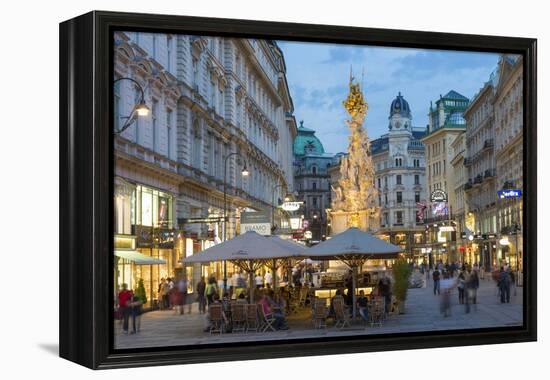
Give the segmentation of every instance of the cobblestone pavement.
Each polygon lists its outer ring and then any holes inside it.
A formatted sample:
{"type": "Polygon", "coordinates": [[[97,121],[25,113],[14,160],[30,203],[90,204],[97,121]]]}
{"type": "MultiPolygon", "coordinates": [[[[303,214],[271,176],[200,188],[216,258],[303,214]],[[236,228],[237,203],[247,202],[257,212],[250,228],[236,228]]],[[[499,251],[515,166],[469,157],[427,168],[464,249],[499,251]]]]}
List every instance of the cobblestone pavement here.
{"type": "Polygon", "coordinates": [[[203,332],[205,325],[205,316],[197,313],[197,304],[193,304],[191,315],[186,308],[184,315],[177,315],[172,311],[155,311],[144,314],[141,318],[141,329],[139,333],[130,335],[122,334],[119,322],[115,322],[115,348],[130,348],[187,345],[265,340],[338,336],[368,334],[378,334],[410,332],[516,326],[522,324],[522,287],[512,291],[511,303],[501,305],[495,284],[491,279],[480,280],[477,305],[473,305],[470,313],[466,314],[464,306],[459,304],[456,289],[452,295],[451,315],[445,318],[440,313],[440,296],[433,295],[432,285],[430,280],[425,288],[409,289],[406,305],[406,313],[401,315],[390,315],[382,326],[366,327],[360,323],[352,324],[351,328],[335,329],[330,323],[326,329],[314,329],[309,318],[309,311],[305,309],[288,317],[289,330],[261,333],[238,333],[215,335],[203,332]]]}

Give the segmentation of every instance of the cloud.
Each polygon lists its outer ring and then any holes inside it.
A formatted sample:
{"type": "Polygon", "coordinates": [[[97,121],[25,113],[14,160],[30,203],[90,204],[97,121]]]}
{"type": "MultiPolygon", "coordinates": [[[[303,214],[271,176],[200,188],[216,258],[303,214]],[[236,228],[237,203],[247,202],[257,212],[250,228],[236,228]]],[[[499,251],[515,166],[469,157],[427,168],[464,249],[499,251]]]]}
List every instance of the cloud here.
{"type": "Polygon", "coordinates": [[[363,84],[363,88],[369,107],[366,120],[366,128],[370,138],[375,138],[387,132],[389,109],[391,102],[400,91],[410,105],[413,115],[413,126],[425,127],[430,101],[435,100],[452,89],[470,98],[481,88],[496,65],[498,58],[498,54],[398,48],[375,47],[352,45],[341,45],[317,43],[278,42],[284,54],[287,67],[287,76],[295,107],[296,118],[310,128],[315,129],[327,152],[335,153],[346,150],[348,141],[348,131],[344,121],[347,116],[342,104],[348,92],[349,71],[352,64],[355,79],[363,84]]]}

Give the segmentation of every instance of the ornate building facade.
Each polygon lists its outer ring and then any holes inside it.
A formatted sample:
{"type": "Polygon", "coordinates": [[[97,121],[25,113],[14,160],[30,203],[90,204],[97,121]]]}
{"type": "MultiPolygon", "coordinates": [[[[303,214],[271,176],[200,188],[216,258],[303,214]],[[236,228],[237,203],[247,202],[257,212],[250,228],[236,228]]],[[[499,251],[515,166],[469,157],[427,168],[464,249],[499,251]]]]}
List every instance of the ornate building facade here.
{"type": "Polygon", "coordinates": [[[463,116],[464,111],[468,107],[469,99],[451,89],[445,96],[440,96],[435,105],[431,104],[428,118],[429,122],[426,133],[422,140],[425,146],[426,168],[426,184],[429,200],[427,210],[426,224],[430,249],[430,261],[432,265],[436,260],[451,261],[458,261],[456,241],[456,232],[449,229],[453,212],[449,206],[455,204],[455,193],[451,190],[454,185],[454,178],[452,178],[451,162],[454,157],[454,151],[449,147],[457,136],[464,132],[466,128],[466,122],[463,116]],[[432,194],[437,194],[443,201],[431,199],[432,194]]]}
{"type": "MultiPolygon", "coordinates": [[[[495,141],[495,156],[497,175],[496,186],[497,190],[513,188],[523,190],[523,61],[521,56],[502,55],[498,63],[499,79],[496,87],[494,107],[495,141]]],[[[517,269],[522,257],[521,249],[523,242],[523,238],[521,230],[522,222],[522,207],[523,203],[521,199],[498,199],[497,204],[497,227],[501,235],[501,242],[506,243],[502,245],[499,259],[506,262],[517,269]]]]}
{"type": "Polygon", "coordinates": [[[394,244],[400,245],[408,254],[421,257],[424,240],[424,230],[422,218],[417,212],[417,205],[426,201],[424,144],[420,141],[426,132],[413,128],[411,108],[400,92],[390,105],[388,133],[372,141],[371,146],[373,160],[375,167],[375,185],[378,190],[378,204],[380,208],[380,236],[394,244]]]}
{"type": "Polygon", "coordinates": [[[298,129],[298,134],[294,141],[293,150],[295,167],[294,172],[295,191],[297,194],[297,199],[303,202],[303,213],[305,222],[308,227],[304,229],[311,231],[311,240],[318,241],[322,240],[327,234],[327,220],[326,209],[330,207],[331,201],[331,184],[329,170],[333,163],[333,155],[325,152],[323,145],[319,139],[315,136],[315,131],[303,126],[302,120],[298,129]]]}
{"type": "Polygon", "coordinates": [[[471,263],[480,263],[488,268],[496,264],[497,232],[497,225],[496,166],[494,153],[495,137],[494,112],[493,108],[496,84],[498,79],[497,73],[493,73],[491,78],[471,101],[464,114],[467,124],[465,133],[466,149],[466,157],[464,161],[464,165],[467,171],[467,181],[464,186],[466,197],[467,210],[465,210],[467,217],[466,234],[474,236],[474,240],[467,243],[465,262],[471,263]]]}
{"type": "MultiPolygon", "coordinates": [[[[147,255],[158,257],[167,263],[161,265],[121,268],[122,272],[144,279],[146,289],[151,300],[157,297],[155,290],[161,277],[176,276],[183,270],[178,262],[181,257],[190,255],[222,240],[225,233],[229,239],[238,233],[240,211],[246,209],[271,211],[275,197],[293,189],[292,146],[297,130],[293,112],[293,105],[286,80],[286,69],[282,53],[274,41],[128,32],[116,32],[115,37],[115,78],[132,78],[144,89],[146,103],[150,111],[147,117],[137,117],[134,123],[115,138],[115,197],[117,233],[137,240],[137,250],[147,255]],[[225,189],[228,221],[223,221],[225,189]],[[245,166],[251,175],[244,177],[240,173],[245,166]]],[[[115,85],[114,100],[115,130],[131,111],[141,93],[133,81],[121,80],[115,85]]],[[[216,274],[218,278],[223,277],[221,265],[217,263],[210,266],[187,268],[187,275],[193,284],[202,275],[216,274]]]]}

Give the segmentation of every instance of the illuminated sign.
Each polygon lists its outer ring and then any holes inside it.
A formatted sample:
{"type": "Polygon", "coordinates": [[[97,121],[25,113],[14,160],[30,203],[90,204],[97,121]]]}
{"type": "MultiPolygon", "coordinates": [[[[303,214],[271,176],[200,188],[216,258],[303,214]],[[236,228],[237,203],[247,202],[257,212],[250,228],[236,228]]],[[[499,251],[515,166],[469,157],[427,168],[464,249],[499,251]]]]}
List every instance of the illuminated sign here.
{"type": "Polygon", "coordinates": [[[435,189],[430,195],[430,201],[433,202],[446,202],[448,201],[448,197],[446,192],[440,189],[435,189]]]}
{"type": "Polygon", "coordinates": [[[506,190],[501,190],[497,191],[498,197],[498,198],[502,199],[511,198],[520,198],[522,194],[522,191],[519,189],[508,189],[506,190]]]}
{"type": "Polygon", "coordinates": [[[289,201],[288,202],[284,202],[281,207],[283,210],[288,211],[296,211],[300,208],[303,203],[304,202],[289,201]]]}

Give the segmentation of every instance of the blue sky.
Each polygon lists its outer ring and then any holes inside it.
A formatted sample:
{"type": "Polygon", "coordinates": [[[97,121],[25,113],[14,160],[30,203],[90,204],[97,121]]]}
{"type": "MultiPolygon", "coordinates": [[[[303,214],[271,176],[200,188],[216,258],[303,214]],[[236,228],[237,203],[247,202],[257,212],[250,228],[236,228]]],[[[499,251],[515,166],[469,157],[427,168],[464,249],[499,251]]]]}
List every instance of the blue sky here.
{"type": "Polygon", "coordinates": [[[498,62],[498,54],[400,48],[372,47],[363,46],[277,41],[284,54],[287,67],[287,77],[295,108],[296,121],[304,120],[304,126],[315,129],[327,152],[334,153],[346,150],[348,130],[344,122],[347,115],[341,103],[347,95],[350,68],[352,64],[355,79],[360,82],[363,73],[363,88],[369,107],[365,123],[369,137],[373,139],[387,132],[390,103],[400,91],[409,104],[412,112],[412,122],[414,127],[425,127],[428,121],[427,116],[431,99],[436,100],[450,90],[454,90],[469,98],[473,97],[488,79],[498,62]]]}

